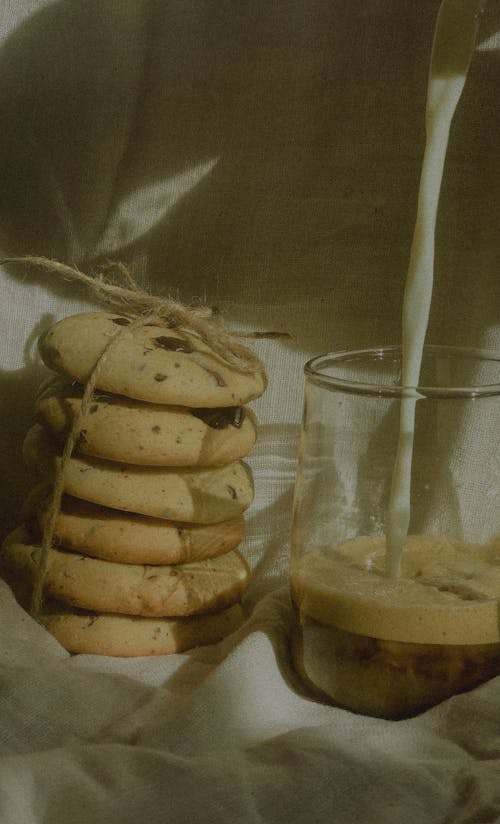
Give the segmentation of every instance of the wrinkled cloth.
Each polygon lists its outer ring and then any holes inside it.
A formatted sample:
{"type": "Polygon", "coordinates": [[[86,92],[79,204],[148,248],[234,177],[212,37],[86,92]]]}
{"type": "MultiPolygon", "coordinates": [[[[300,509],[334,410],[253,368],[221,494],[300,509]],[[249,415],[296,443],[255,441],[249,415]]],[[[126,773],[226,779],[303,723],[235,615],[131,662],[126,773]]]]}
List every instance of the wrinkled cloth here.
{"type": "Polygon", "coordinates": [[[314,820],[399,822],[403,820],[464,822],[497,820],[500,807],[499,763],[500,725],[498,710],[499,678],[466,695],[456,697],[412,720],[391,722],[362,717],[312,701],[302,690],[288,662],[287,645],[290,611],[286,587],[261,598],[248,624],[223,644],[187,655],[128,661],[68,655],[5,596],[2,623],[9,636],[8,653],[1,668],[2,744],[0,776],[2,821],[53,822],[177,821],[272,822],[314,820]]]}
{"type": "MultiPolygon", "coordinates": [[[[249,459],[255,478],[256,498],[247,514],[243,551],[253,571],[243,628],[220,644],[180,655],[128,659],[70,655],[16,604],[7,586],[0,583],[0,821],[4,824],[183,822],[417,822],[465,824],[500,820],[500,677],[407,721],[391,722],[363,717],[323,704],[308,694],[291,668],[288,646],[291,612],[287,585],[292,506],[302,404],[303,363],[319,352],[395,343],[400,340],[400,311],[415,211],[424,136],[423,116],[428,63],[439,0],[283,1],[236,4],[145,0],[15,0],[0,7],[0,169],[0,243],[2,254],[45,254],[90,272],[110,258],[126,263],[143,287],[184,300],[218,305],[234,330],[280,330],[290,337],[251,342],[269,370],[270,388],[253,406],[260,421],[260,437],[249,459]]],[[[436,251],[436,278],[429,337],[433,342],[500,348],[500,245],[498,235],[500,110],[498,106],[500,5],[489,0],[482,16],[477,48],[452,132],[441,199],[436,251]]],[[[21,503],[33,483],[20,461],[22,440],[33,419],[33,400],[44,371],[36,352],[36,336],[63,315],[95,307],[81,290],[18,266],[4,265],[0,272],[0,459],[0,528],[3,535],[19,523],[21,503]]]]}

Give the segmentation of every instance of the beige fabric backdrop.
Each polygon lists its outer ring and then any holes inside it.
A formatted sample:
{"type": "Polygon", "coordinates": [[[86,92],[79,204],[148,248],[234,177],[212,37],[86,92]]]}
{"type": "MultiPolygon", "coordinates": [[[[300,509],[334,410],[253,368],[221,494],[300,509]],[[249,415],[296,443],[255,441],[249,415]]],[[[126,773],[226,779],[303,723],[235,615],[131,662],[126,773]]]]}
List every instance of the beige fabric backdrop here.
{"type": "MultiPolygon", "coordinates": [[[[0,227],[3,253],[41,253],[89,268],[108,257],[123,259],[155,291],[218,304],[237,325],[287,330],[292,336],[290,343],[259,347],[271,364],[272,387],[261,407],[263,424],[296,424],[300,415],[300,369],[308,354],[338,348],[396,342],[424,137],[423,122],[427,62],[438,3],[367,2],[187,3],[139,2],[24,2],[3,4],[0,19],[4,42],[0,53],[1,171],[0,227]]],[[[497,145],[500,116],[496,96],[499,56],[495,46],[499,15],[498,2],[489,2],[482,20],[481,40],[453,130],[440,213],[435,297],[429,338],[434,341],[496,344],[499,308],[497,220],[500,182],[497,145]]],[[[73,288],[43,283],[11,267],[2,274],[2,417],[10,423],[0,434],[0,453],[7,468],[0,482],[7,504],[1,518],[9,526],[26,485],[18,465],[19,444],[29,419],[34,375],[33,337],[53,319],[81,306],[73,288]]]]}
{"type": "MultiPolygon", "coordinates": [[[[395,728],[322,707],[302,696],[285,659],[286,595],[275,587],[286,582],[291,503],[302,396],[302,364],[312,354],[332,349],[396,342],[424,139],[423,122],[426,76],[438,0],[285,0],[236,2],[193,0],[5,0],[0,6],[0,234],[2,254],[46,254],[89,270],[108,258],[123,260],[153,291],[218,304],[236,328],[284,330],[292,338],[255,344],[270,369],[271,388],[255,406],[261,421],[261,438],[252,457],[258,495],[249,515],[245,550],[256,572],[248,608],[260,603],[244,635],[213,653],[134,662],[70,659],[3,595],[6,728],[0,782],[5,792],[2,822],[28,822],[156,820],[192,821],[204,795],[202,821],[300,821],[312,808],[320,821],[337,809],[336,821],[494,821],[500,813],[500,800],[494,779],[498,756],[498,686],[496,682],[423,718],[395,728]],[[128,780],[143,810],[122,802],[128,780]],[[369,778],[371,790],[359,795],[355,784],[369,778]],[[268,764],[277,796],[260,772],[268,764]],[[198,779],[198,790],[191,794],[187,771],[198,779]],[[180,792],[166,794],[162,781],[173,782],[180,792]],[[486,743],[478,744],[477,729],[489,730],[486,743]],[[390,806],[387,788],[400,786],[390,806]]],[[[453,130],[440,209],[435,297],[429,337],[435,342],[500,345],[500,249],[499,56],[500,2],[489,0],[481,24],[480,41],[453,130]]],[[[89,305],[76,289],[9,265],[1,270],[0,340],[0,525],[2,533],[17,523],[19,506],[30,482],[20,464],[21,441],[32,417],[32,401],[41,370],[35,351],[35,336],[54,319],[89,305]]]]}

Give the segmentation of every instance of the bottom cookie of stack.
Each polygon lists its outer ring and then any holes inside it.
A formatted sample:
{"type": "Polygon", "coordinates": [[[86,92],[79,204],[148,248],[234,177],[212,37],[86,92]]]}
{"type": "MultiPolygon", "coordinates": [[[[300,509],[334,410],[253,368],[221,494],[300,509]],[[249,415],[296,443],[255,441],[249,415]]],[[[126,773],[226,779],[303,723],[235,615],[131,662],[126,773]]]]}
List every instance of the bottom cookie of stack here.
{"type": "Polygon", "coordinates": [[[70,610],[53,601],[46,604],[39,620],[65,649],[73,653],[126,657],[160,655],[179,653],[195,647],[216,643],[237,630],[244,620],[240,603],[217,612],[180,618],[154,618],[108,613],[93,613],[77,610],[70,610]]]}
{"type": "MultiPolygon", "coordinates": [[[[44,585],[45,601],[39,620],[70,652],[122,656],[167,654],[218,641],[235,630],[242,621],[242,611],[239,603],[248,585],[250,574],[247,564],[236,551],[196,562],[174,565],[155,565],[125,564],[100,560],[60,548],[50,548],[44,585]]],[[[12,587],[19,601],[26,607],[39,565],[41,550],[34,537],[24,528],[19,528],[9,535],[4,542],[0,559],[3,575],[12,587]]]]}

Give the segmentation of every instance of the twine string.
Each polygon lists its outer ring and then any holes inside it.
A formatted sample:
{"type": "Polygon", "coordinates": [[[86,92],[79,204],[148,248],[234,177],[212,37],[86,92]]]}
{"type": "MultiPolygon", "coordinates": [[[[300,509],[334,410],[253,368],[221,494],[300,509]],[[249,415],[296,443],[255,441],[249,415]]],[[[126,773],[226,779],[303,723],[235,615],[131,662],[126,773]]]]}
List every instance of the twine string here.
{"type": "Polygon", "coordinates": [[[84,388],[80,406],[71,423],[62,454],[57,463],[52,490],[44,525],[39,563],[36,571],[30,606],[30,612],[33,617],[38,620],[43,604],[43,588],[49,564],[50,552],[53,542],[57,519],[60,513],[65,481],[65,470],[77,443],[84,419],[88,412],[94,396],[99,371],[106,359],[112,347],[116,345],[124,334],[151,321],[156,319],[151,312],[136,319],[126,327],[119,327],[113,337],[109,339],[101,354],[96,362],[84,388]]]}
{"type": "MultiPolygon", "coordinates": [[[[21,264],[34,267],[68,281],[79,283],[87,288],[94,300],[109,308],[135,317],[153,311],[160,324],[192,333],[212,349],[217,356],[236,369],[244,373],[256,372],[265,376],[265,370],[259,358],[223,326],[215,308],[204,306],[189,306],[168,297],[157,296],[140,289],[125,266],[120,263],[110,264],[94,276],[89,275],[73,267],[58,261],[38,256],[7,257],[0,264],[21,264]],[[125,285],[120,285],[109,280],[112,274],[118,274],[125,285]]],[[[264,333],[261,337],[269,337],[271,333],[264,333]]]]}

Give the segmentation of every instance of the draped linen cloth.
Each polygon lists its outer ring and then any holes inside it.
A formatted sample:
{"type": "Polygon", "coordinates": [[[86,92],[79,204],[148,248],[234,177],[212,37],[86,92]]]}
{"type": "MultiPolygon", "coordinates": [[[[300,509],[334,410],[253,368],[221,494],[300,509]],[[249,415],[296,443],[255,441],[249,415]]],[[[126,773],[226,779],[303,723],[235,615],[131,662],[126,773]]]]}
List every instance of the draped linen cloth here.
{"type": "MultiPolygon", "coordinates": [[[[287,641],[291,618],[287,584],[292,499],[302,401],[302,365],[311,355],[326,351],[399,342],[402,295],[414,219],[424,136],[425,89],[438,0],[327,0],[250,0],[246,3],[158,0],[8,0],[0,5],[0,242],[2,254],[45,254],[89,271],[110,258],[124,261],[142,284],[156,293],[219,305],[233,328],[285,330],[291,337],[254,343],[271,376],[268,392],[253,405],[260,421],[260,438],[249,459],[255,476],[256,498],[248,513],[244,551],[254,572],[243,629],[220,644],[181,655],[125,659],[70,655],[17,605],[6,585],[0,584],[0,818],[2,824],[80,822],[355,822],[496,822],[500,817],[500,678],[412,719],[395,723],[362,717],[322,704],[307,694],[290,666],[287,641]]],[[[430,341],[500,348],[499,133],[500,2],[489,0],[482,15],[478,45],[452,131],[439,213],[434,297],[429,334],[430,341]]],[[[0,526],[2,535],[19,523],[21,502],[33,483],[21,464],[21,443],[33,417],[33,400],[43,369],[36,354],[35,337],[56,319],[93,306],[75,286],[6,265],[0,273],[0,458],[0,526]]],[[[499,450],[495,432],[488,433],[490,456],[499,450]]]]}

